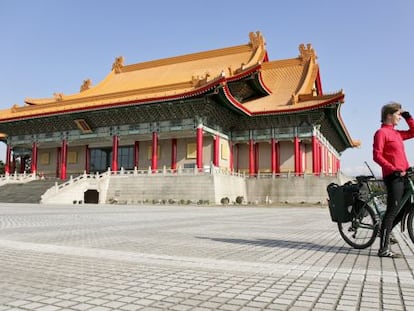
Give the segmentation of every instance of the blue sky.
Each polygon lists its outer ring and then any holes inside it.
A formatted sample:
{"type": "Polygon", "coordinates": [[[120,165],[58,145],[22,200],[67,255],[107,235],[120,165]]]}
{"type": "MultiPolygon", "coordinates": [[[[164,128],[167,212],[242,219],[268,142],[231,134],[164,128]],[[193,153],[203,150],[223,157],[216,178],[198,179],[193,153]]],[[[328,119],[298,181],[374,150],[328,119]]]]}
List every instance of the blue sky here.
{"type": "MultiPolygon", "coordinates": [[[[391,100],[397,101],[414,114],[414,97],[413,86],[414,60],[413,56],[414,0],[352,0],[342,1],[330,0],[264,1],[222,0],[197,1],[181,0],[157,0],[145,1],[123,0],[114,1],[100,0],[37,0],[0,0],[0,36],[1,40],[0,57],[2,70],[0,77],[0,109],[8,108],[15,104],[22,105],[26,97],[50,97],[56,92],[67,94],[77,93],[84,78],[90,78],[95,85],[108,74],[115,57],[123,55],[127,64],[248,43],[248,32],[260,30],[266,39],[268,52],[271,60],[296,57],[300,43],[312,43],[318,56],[324,92],[333,92],[343,88],[346,95],[341,115],[352,137],[362,141],[362,148],[346,150],[342,156],[342,168],[347,174],[368,173],[363,161],[369,162],[376,172],[380,169],[372,160],[372,136],[380,124],[380,107],[391,100]]],[[[414,140],[405,144],[410,163],[414,165],[414,140]]],[[[5,160],[5,145],[0,143],[0,159],[5,160]]]]}

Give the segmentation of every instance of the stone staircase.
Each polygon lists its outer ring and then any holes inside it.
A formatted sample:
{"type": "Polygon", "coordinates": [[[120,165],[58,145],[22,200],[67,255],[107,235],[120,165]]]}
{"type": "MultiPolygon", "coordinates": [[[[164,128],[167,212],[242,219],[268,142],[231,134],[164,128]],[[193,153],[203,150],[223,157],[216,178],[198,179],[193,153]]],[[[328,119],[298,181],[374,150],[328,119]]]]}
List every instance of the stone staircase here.
{"type": "Polygon", "coordinates": [[[37,180],[26,183],[13,183],[4,185],[0,187],[0,203],[39,203],[42,195],[48,189],[55,185],[57,180],[37,180]]]}

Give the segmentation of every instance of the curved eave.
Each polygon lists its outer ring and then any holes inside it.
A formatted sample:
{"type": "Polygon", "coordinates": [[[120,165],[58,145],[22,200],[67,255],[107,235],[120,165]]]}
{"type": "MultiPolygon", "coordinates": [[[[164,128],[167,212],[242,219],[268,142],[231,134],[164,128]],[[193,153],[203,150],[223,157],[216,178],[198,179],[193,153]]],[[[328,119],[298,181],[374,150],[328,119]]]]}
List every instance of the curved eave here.
{"type": "Polygon", "coordinates": [[[263,79],[262,72],[261,70],[258,74],[257,78],[258,78],[257,80],[258,84],[262,89],[263,91],[269,95],[272,94],[272,90],[268,87],[267,86],[264,81],[263,79]]]}
{"type": "Polygon", "coordinates": [[[260,63],[234,76],[227,78],[226,79],[226,83],[232,84],[231,83],[233,82],[240,81],[246,78],[251,78],[252,80],[250,81],[255,90],[259,95],[260,93],[260,97],[266,96],[271,94],[273,92],[266,85],[263,80],[262,75],[262,64],[260,63]]]}
{"type": "Polygon", "coordinates": [[[360,142],[358,141],[354,141],[351,137],[348,131],[340,114],[340,109],[341,105],[338,104],[335,110],[336,113],[331,113],[330,117],[335,120],[333,122],[336,127],[337,131],[342,139],[346,147],[351,148],[359,147],[360,146],[360,142]]]}
{"type": "Polygon", "coordinates": [[[235,98],[234,98],[229,89],[227,85],[223,84],[218,88],[218,95],[220,99],[220,102],[232,110],[237,112],[241,114],[251,116],[251,112],[246,108],[235,98]]]}
{"type": "Polygon", "coordinates": [[[226,78],[226,82],[232,82],[240,80],[256,72],[260,71],[261,67],[261,64],[259,63],[238,73],[237,74],[230,77],[226,78]]]}
{"type": "Polygon", "coordinates": [[[284,106],[287,108],[283,108],[275,110],[261,111],[253,112],[250,114],[256,116],[265,115],[279,115],[292,113],[296,113],[314,110],[326,107],[339,102],[341,103],[344,102],[344,96],[346,96],[342,93],[339,93],[339,94],[327,100],[326,100],[314,105],[305,105],[302,103],[294,104],[296,105],[284,106]]]}

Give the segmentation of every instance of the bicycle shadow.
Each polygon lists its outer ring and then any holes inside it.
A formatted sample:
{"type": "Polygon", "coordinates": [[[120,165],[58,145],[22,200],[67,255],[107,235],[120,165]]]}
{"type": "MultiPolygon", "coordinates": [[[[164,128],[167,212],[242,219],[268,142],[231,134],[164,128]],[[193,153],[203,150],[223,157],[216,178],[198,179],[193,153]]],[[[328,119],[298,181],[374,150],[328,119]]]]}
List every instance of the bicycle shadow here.
{"type": "Polygon", "coordinates": [[[363,250],[355,249],[345,244],[342,246],[328,245],[324,245],[311,242],[301,241],[297,241],[277,239],[250,239],[252,240],[245,239],[223,238],[216,238],[208,237],[196,236],[196,238],[205,240],[209,240],[217,242],[246,245],[263,247],[276,248],[292,249],[301,250],[310,250],[322,252],[338,253],[349,254],[361,254],[361,252],[366,252],[367,256],[370,251],[370,248],[363,250]]]}

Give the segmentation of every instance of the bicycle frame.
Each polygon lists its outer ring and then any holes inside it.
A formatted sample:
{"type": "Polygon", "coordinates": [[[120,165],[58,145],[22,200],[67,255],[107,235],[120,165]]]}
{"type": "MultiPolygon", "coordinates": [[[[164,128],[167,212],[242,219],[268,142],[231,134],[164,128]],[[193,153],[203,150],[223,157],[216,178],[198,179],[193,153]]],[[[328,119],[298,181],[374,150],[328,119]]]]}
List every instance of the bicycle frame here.
{"type": "MultiPolygon", "coordinates": [[[[379,202],[374,198],[380,198],[388,193],[385,191],[373,191],[370,187],[368,181],[368,188],[370,192],[370,195],[366,203],[373,207],[381,222],[385,213],[385,209],[381,209],[379,202]]],[[[412,179],[414,172],[409,172],[411,173],[407,173],[408,186],[398,206],[398,212],[395,214],[398,215],[404,207],[406,203],[410,200],[411,204],[413,202],[414,190],[414,183],[412,179]]],[[[401,231],[405,231],[405,216],[401,221],[401,231]]],[[[387,202],[382,202],[386,207],[387,202]]]]}

